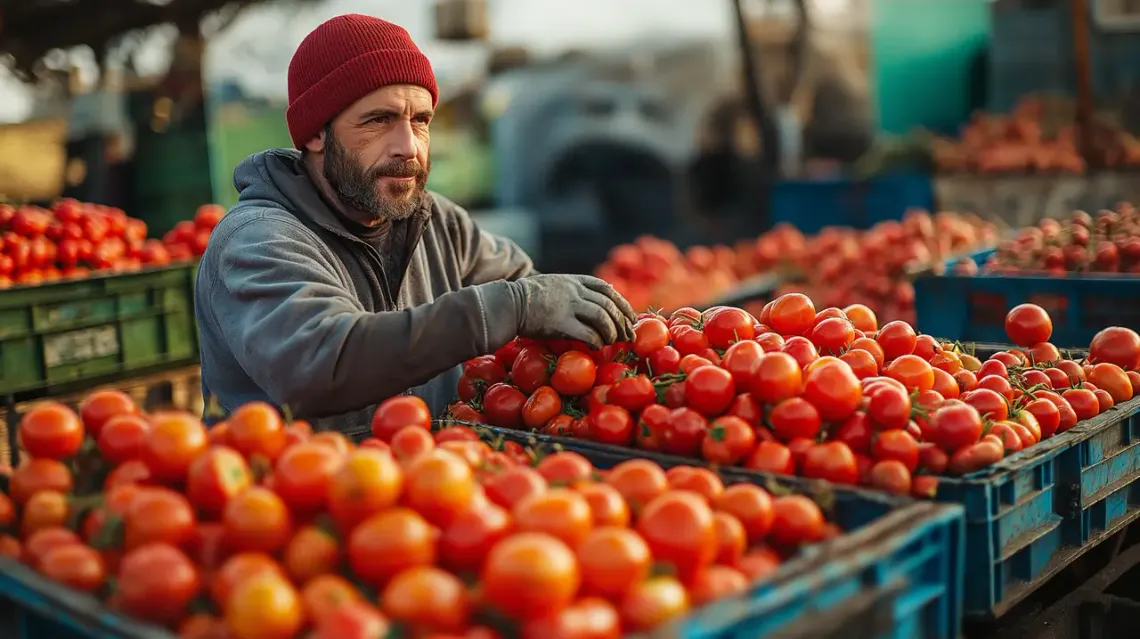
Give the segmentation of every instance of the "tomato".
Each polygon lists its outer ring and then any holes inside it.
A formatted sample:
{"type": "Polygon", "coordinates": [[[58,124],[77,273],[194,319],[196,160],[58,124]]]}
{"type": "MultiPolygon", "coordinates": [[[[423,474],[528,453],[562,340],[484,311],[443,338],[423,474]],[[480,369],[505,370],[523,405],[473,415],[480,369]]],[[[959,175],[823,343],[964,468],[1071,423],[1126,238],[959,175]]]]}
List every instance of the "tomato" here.
{"type": "Polygon", "coordinates": [[[1093,392],[1086,389],[1070,389],[1062,393],[1062,398],[1069,404],[1076,415],[1079,421],[1091,419],[1100,413],[1099,402],[1093,392]]]}
{"type": "Polygon", "coordinates": [[[107,490],[115,486],[129,484],[147,484],[152,482],[152,475],[148,467],[140,460],[130,460],[122,464],[110,472],[107,476],[104,483],[104,489],[107,490]]]}
{"type": "Polygon", "coordinates": [[[704,332],[711,347],[717,349],[726,349],[736,342],[752,340],[755,336],[754,319],[745,311],[738,308],[727,307],[708,312],[704,320],[704,332]]]}
{"type": "Polygon", "coordinates": [[[1106,363],[1115,364],[1126,371],[1135,370],[1140,366],[1140,335],[1128,328],[1120,327],[1109,327],[1098,332],[1090,342],[1088,359],[1090,363],[1106,363]]]}
{"type": "Polygon", "coordinates": [[[685,456],[696,456],[699,452],[708,428],[708,422],[705,417],[691,408],[683,407],[674,409],[670,412],[661,442],[661,448],[663,452],[685,456]]]}
{"type": "Polygon", "coordinates": [[[575,419],[565,413],[553,416],[539,431],[545,434],[555,436],[572,436],[572,429],[575,419]]]}
{"type": "Polygon", "coordinates": [[[1008,368],[1006,364],[997,359],[990,359],[983,363],[980,368],[976,373],[980,383],[985,377],[995,376],[1003,378],[1008,378],[1008,368]]]}
{"type": "MultiPolygon", "coordinates": [[[[193,505],[208,516],[216,516],[220,514],[229,500],[252,485],[253,477],[243,457],[231,448],[217,446],[211,448],[192,462],[187,474],[186,493],[193,505]]],[[[115,427],[116,420],[111,420],[104,430],[104,435],[115,427]]]]}
{"type": "Polygon", "coordinates": [[[755,449],[742,465],[748,469],[783,474],[794,475],[796,470],[796,464],[790,449],[783,444],[773,441],[760,441],[755,449]]]}
{"type": "Polygon", "coordinates": [[[86,430],[92,437],[99,438],[104,425],[112,418],[125,415],[136,415],[140,409],[128,395],[118,390],[100,390],[89,394],[81,403],[79,407],[79,415],[86,430]]]}
{"type": "Polygon", "coordinates": [[[606,394],[606,402],[629,411],[636,412],[656,402],[656,390],[652,381],[646,375],[637,375],[627,377],[613,384],[606,394]]]}
{"type": "Polygon", "coordinates": [[[687,466],[675,466],[665,473],[671,489],[690,491],[701,495],[711,503],[724,492],[724,485],[720,478],[713,472],[706,468],[687,466]]]}
{"type": "Polygon", "coordinates": [[[822,422],[819,412],[812,403],[800,397],[794,397],[784,400],[772,407],[768,414],[768,420],[774,435],[779,439],[785,442],[797,437],[814,438],[819,434],[822,422]]]}
{"type": "Polygon", "coordinates": [[[862,397],[862,390],[860,382],[845,363],[837,360],[836,363],[814,368],[806,377],[802,396],[816,407],[824,421],[839,421],[845,419],[855,411],[862,397]]]}
{"type": "Polygon", "coordinates": [[[125,552],[119,565],[117,597],[120,608],[124,613],[142,620],[165,624],[174,622],[182,617],[190,603],[200,591],[200,577],[195,567],[184,553],[171,545],[160,543],[153,543],[125,552]]]}
{"type": "Polygon", "coordinates": [[[924,392],[933,388],[935,377],[933,370],[929,363],[916,355],[902,355],[897,358],[887,365],[883,372],[888,376],[899,381],[910,391],[924,392]]]}
{"type": "Polygon", "coordinates": [[[689,373],[685,381],[685,402],[687,406],[706,416],[713,416],[721,414],[727,409],[735,396],[735,387],[732,376],[727,370],[714,366],[703,366],[689,373]]]}
{"type": "Polygon", "coordinates": [[[73,543],[55,547],[42,556],[38,564],[39,571],[46,577],[54,581],[83,592],[92,592],[103,585],[106,574],[101,555],[91,547],[78,543],[73,543]]]}
{"type": "Polygon", "coordinates": [[[714,601],[744,592],[748,589],[750,581],[743,572],[726,565],[713,565],[701,573],[690,589],[691,602],[693,606],[701,606],[714,601]]]}
{"type": "Polygon", "coordinates": [[[726,415],[730,415],[738,417],[742,419],[750,425],[754,427],[760,426],[763,415],[763,408],[750,392],[741,393],[736,396],[726,412],[726,415]]]}
{"type": "Polygon", "coordinates": [[[285,424],[275,408],[265,402],[251,402],[238,407],[227,419],[227,442],[235,449],[247,457],[259,456],[274,462],[286,445],[285,424]]]}
{"type": "Polygon", "coordinates": [[[1009,414],[1009,404],[1005,397],[992,389],[984,388],[978,388],[963,396],[961,400],[972,406],[985,418],[996,421],[1007,419],[1009,414]]]}
{"type": "Polygon", "coordinates": [[[103,423],[97,438],[97,446],[102,457],[109,462],[116,464],[139,458],[144,441],[150,429],[150,423],[143,417],[136,414],[122,414],[110,418],[103,423]]]}
{"type": "Polygon", "coordinates": [[[672,346],[666,346],[650,354],[644,361],[646,372],[654,376],[677,373],[680,369],[681,354],[672,346]]]}
{"type": "MultiPolygon", "coordinates": [[[[419,426],[429,431],[431,427],[431,413],[424,400],[414,395],[399,395],[386,400],[379,405],[372,416],[371,431],[373,436],[387,443],[395,433],[407,425],[419,426]]],[[[271,422],[272,418],[268,415],[264,415],[264,419],[271,422]]],[[[272,460],[277,454],[268,455],[272,460]]]]}
{"type": "MultiPolygon", "coordinates": [[[[179,482],[185,477],[191,462],[205,451],[208,442],[205,430],[200,420],[189,413],[177,412],[154,413],[151,417],[151,427],[140,449],[140,458],[146,465],[153,477],[161,481],[179,482]]],[[[231,422],[231,436],[233,435],[231,422]]]]}
{"type": "Polygon", "coordinates": [[[701,353],[708,349],[710,345],[707,337],[704,332],[690,325],[681,325],[670,329],[673,346],[682,356],[701,353]]]}
{"type": "Polygon", "coordinates": [[[62,459],[71,457],[79,450],[84,438],[84,427],[78,415],[68,407],[57,402],[45,402],[34,407],[22,416],[18,428],[18,438],[21,447],[33,458],[62,459]]]}
{"type": "Polygon", "coordinates": [[[967,474],[980,470],[1001,460],[1003,456],[1003,449],[1001,445],[992,440],[988,439],[968,445],[957,450],[950,458],[949,471],[954,474],[960,475],[967,474]]]}
{"type": "MultiPolygon", "coordinates": [[[[870,397],[866,411],[868,417],[878,430],[887,430],[904,428],[910,420],[912,406],[909,394],[905,391],[890,385],[880,385],[869,393],[870,397]]],[[[892,366],[908,357],[915,356],[905,356],[892,362],[892,366]]]]}
{"type": "Polygon", "coordinates": [[[1051,336],[1053,327],[1052,322],[1047,312],[1039,306],[1032,304],[1022,304],[1015,307],[1008,312],[1005,319],[1005,328],[1006,334],[1014,344],[1024,347],[1030,347],[1038,343],[1047,342],[1051,336]]]}
{"type": "Polygon", "coordinates": [[[773,573],[780,567],[781,559],[778,553],[768,547],[761,546],[749,550],[737,563],[735,567],[740,570],[750,579],[755,582],[768,576],[773,573]]]}
{"type": "Polygon", "coordinates": [[[850,321],[845,318],[831,317],[818,322],[811,331],[809,337],[812,342],[822,354],[839,356],[849,349],[855,338],[854,327],[850,321]]]}
{"type": "Polygon", "coordinates": [[[1024,410],[1035,418],[1039,426],[1041,440],[1050,437],[1057,431],[1060,424],[1060,412],[1054,403],[1046,399],[1035,399],[1024,405],[1024,410]]]}
{"type": "Polygon", "coordinates": [[[33,458],[25,461],[14,470],[9,478],[9,495],[16,504],[24,505],[36,492],[47,490],[57,491],[66,494],[71,492],[73,485],[73,481],[71,473],[67,466],[58,460],[42,458],[38,459],[33,458]]]}
{"type": "Polygon", "coordinates": [[[490,548],[510,532],[512,521],[507,511],[503,508],[492,503],[468,509],[456,516],[447,527],[442,530],[438,545],[441,564],[454,571],[460,572],[480,570],[490,548]]]}
{"type": "Polygon", "coordinates": [[[323,529],[311,525],[300,529],[290,540],[284,549],[283,564],[288,575],[298,584],[303,584],[320,575],[334,573],[338,569],[341,558],[340,546],[335,538],[323,529]]]}
{"type": "Polygon", "coordinates": [[[349,453],[329,480],[327,495],[328,511],[342,533],[347,534],[359,523],[372,515],[392,506],[398,501],[404,486],[403,472],[390,454],[377,450],[361,448],[349,453]]]}
{"type": "Polygon", "coordinates": [[[262,573],[250,577],[235,588],[228,602],[225,615],[227,627],[236,639],[291,639],[299,632],[304,622],[301,597],[286,579],[270,573],[262,573]]]}
{"type": "Polygon", "coordinates": [[[552,485],[571,485],[579,481],[588,480],[594,475],[594,467],[585,457],[578,453],[570,451],[560,451],[542,458],[534,469],[552,485]]]}
{"type": "Polygon", "coordinates": [[[348,537],[347,546],[348,565],[356,576],[369,584],[381,585],[403,570],[416,566],[434,564],[436,556],[436,531],[418,512],[405,508],[391,508],[373,515],[356,526],[348,537]]]}
{"type": "Polygon", "coordinates": [[[537,346],[527,346],[520,351],[511,368],[511,383],[525,393],[531,393],[538,388],[545,385],[550,385],[551,375],[553,371],[555,358],[548,349],[537,346]]]}
{"type": "Polygon", "coordinates": [[[455,576],[434,566],[417,566],[404,571],[393,578],[384,589],[380,597],[384,614],[394,621],[403,623],[420,632],[459,632],[466,628],[470,612],[470,606],[465,585],[455,576]]]}
{"type": "Polygon", "coordinates": [[[447,451],[435,450],[413,460],[406,470],[403,498],[403,503],[417,511],[436,526],[444,526],[460,512],[470,506],[476,494],[476,484],[472,468],[459,457],[447,451]]]}
{"type": "Polygon", "coordinates": [[[851,349],[840,355],[840,359],[849,365],[852,371],[860,380],[878,375],[879,368],[872,354],[866,350],[860,349],[851,349]]]}
{"type": "Polygon", "coordinates": [[[901,495],[910,495],[912,488],[911,472],[902,461],[887,459],[876,462],[870,471],[868,484],[873,487],[891,493],[901,495]]]}
{"type": "Polygon", "coordinates": [[[788,338],[783,348],[782,352],[792,356],[801,369],[805,368],[820,357],[816,348],[808,339],[797,336],[788,338]]]}
{"type": "Polygon", "coordinates": [[[756,436],[751,425],[738,417],[727,415],[718,418],[711,423],[707,434],[702,443],[701,457],[713,464],[736,465],[749,456],[756,446],[756,436]]]}
{"type": "Polygon", "coordinates": [[[792,293],[782,295],[773,301],[769,319],[765,323],[771,327],[774,331],[783,335],[804,335],[814,326],[816,310],[810,298],[800,293],[792,293]]]}
{"type": "Polygon", "coordinates": [[[779,546],[793,547],[821,540],[824,534],[826,522],[818,505],[810,499],[801,495],[788,495],[774,498],[771,505],[771,529],[769,534],[772,541],[779,546]]]}
{"type": "Polygon", "coordinates": [[[273,553],[283,548],[290,538],[292,526],[290,515],[285,504],[277,494],[266,488],[258,486],[253,486],[229,499],[224,508],[222,515],[227,546],[236,551],[256,551],[273,553]]]}
{"type": "Polygon", "coordinates": [[[21,533],[26,536],[35,531],[47,528],[62,526],[66,523],[69,512],[68,500],[65,494],[51,490],[41,490],[32,495],[24,504],[21,523],[21,533]]]}
{"type": "Polygon", "coordinates": [[[619,601],[630,589],[648,577],[653,559],[648,545],[637,533],[627,528],[609,526],[598,528],[589,533],[577,548],[578,561],[581,567],[583,592],[619,601]]]}
{"type": "Polygon", "coordinates": [[[1105,362],[1093,365],[1087,379],[1112,397],[1114,403],[1121,403],[1133,398],[1133,390],[1128,375],[1117,365],[1105,362]]]}
{"type": "Polygon", "coordinates": [[[550,535],[532,532],[511,535],[494,546],[488,555],[481,576],[483,602],[515,620],[533,619],[559,613],[572,602],[580,586],[582,578],[576,554],[560,540],[550,535]]]}
{"type": "Polygon", "coordinates": [[[592,511],[584,496],[568,488],[553,488],[547,491],[529,496],[516,504],[512,511],[515,529],[520,531],[546,533],[559,539],[572,548],[577,547],[589,532],[592,526],[592,511]]]}
{"type": "Polygon", "coordinates": [[[523,407],[528,397],[519,389],[506,383],[499,383],[490,387],[484,395],[484,414],[490,424],[501,427],[516,429],[523,425],[523,407]]]}
{"type": "Polygon", "coordinates": [[[649,546],[656,560],[673,566],[679,579],[687,584],[716,557],[716,536],[712,512],[704,498],[696,493],[684,491],[673,491],[661,495],[646,505],[637,520],[637,530],[649,546]]]}
{"type": "MultiPolygon", "coordinates": [[[[616,639],[621,636],[621,621],[617,609],[608,601],[595,597],[585,597],[577,600],[557,614],[531,620],[523,626],[520,639],[570,639],[574,638],[605,639],[616,639]]],[[[464,639],[478,639],[469,633],[464,639]]]]}
{"type": "Polygon", "coordinates": [[[350,601],[334,610],[316,624],[316,636],[312,639],[383,639],[389,635],[390,627],[387,619],[377,610],[372,606],[362,601],[350,601]]]}
{"type": "Polygon", "coordinates": [[[211,575],[209,586],[209,593],[215,604],[224,610],[236,586],[250,577],[265,572],[279,576],[285,576],[282,568],[271,556],[261,553],[238,553],[227,559],[218,570],[211,575]]]}
{"type": "Polygon", "coordinates": [[[743,525],[750,544],[760,543],[768,534],[772,524],[772,498],[763,488],[750,484],[740,483],[727,487],[721,495],[714,500],[713,504],[716,509],[734,516],[743,525]]]}
{"type": "Polygon", "coordinates": [[[670,332],[664,321],[654,318],[646,318],[638,321],[634,327],[635,336],[632,346],[633,352],[640,357],[645,357],[670,344],[670,332]]]}
{"type": "Polygon", "coordinates": [[[802,473],[804,477],[820,479],[842,484],[856,484],[859,479],[859,474],[855,455],[847,445],[841,442],[827,442],[810,447],[805,453],[802,465],[802,473]]]}
{"type": "Polygon", "coordinates": [[[643,581],[635,586],[620,603],[620,613],[623,627],[631,631],[647,631],[658,627],[673,619],[680,618],[688,612],[690,606],[688,593],[683,585],[676,579],[672,577],[659,576],[643,581]]]}
{"type": "Polygon", "coordinates": [[[917,344],[917,337],[913,329],[909,324],[899,321],[892,321],[883,326],[876,335],[875,340],[882,349],[885,361],[891,361],[899,357],[912,354],[917,344]]]}
{"type": "Polygon", "coordinates": [[[958,400],[950,400],[930,415],[929,420],[930,429],[928,438],[949,454],[977,442],[980,438],[982,433],[982,418],[977,409],[970,405],[958,400]]]}
{"type": "Polygon", "coordinates": [[[583,395],[593,387],[596,379],[597,369],[594,360],[586,354],[579,351],[567,351],[560,356],[556,362],[550,378],[550,385],[560,394],[566,396],[578,396],[583,395]]]}
{"type": "Polygon", "coordinates": [[[851,322],[855,328],[866,333],[870,333],[878,330],[878,320],[876,315],[873,310],[866,306],[861,304],[853,304],[844,308],[843,311],[846,316],[851,322]]]}
{"type": "Polygon", "coordinates": [[[561,413],[563,404],[560,395],[550,386],[544,386],[537,389],[524,403],[522,409],[522,419],[524,424],[531,429],[539,428],[561,413]]]}
{"type": "Polygon", "coordinates": [[[736,388],[743,389],[750,388],[753,382],[753,374],[760,361],[765,355],[763,349],[757,342],[749,340],[736,342],[727,349],[722,359],[721,366],[731,374],[736,388]]]}
{"type": "Polygon", "coordinates": [[[189,501],[181,494],[169,489],[158,487],[148,487],[138,491],[131,500],[123,516],[124,528],[124,547],[129,550],[151,543],[158,542],[180,547],[191,541],[195,533],[196,518],[189,501]]]}
{"type": "Polygon", "coordinates": [[[798,396],[802,390],[803,382],[803,377],[801,368],[795,359],[787,353],[777,352],[765,354],[759,361],[754,371],[751,384],[748,390],[761,403],[774,404],[788,398],[798,396]]]}
{"type": "Polygon", "coordinates": [[[902,462],[910,473],[915,472],[918,466],[919,458],[919,452],[918,443],[910,433],[900,429],[879,432],[872,442],[872,455],[874,459],[880,461],[888,459],[893,459],[902,462]]]}
{"type": "Polygon", "coordinates": [[[631,514],[629,506],[618,490],[609,484],[594,482],[579,483],[575,488],[586,500],[591,510],[594,525],[598,527],[609,526],[625,527],[629,525],[631,514]]]}

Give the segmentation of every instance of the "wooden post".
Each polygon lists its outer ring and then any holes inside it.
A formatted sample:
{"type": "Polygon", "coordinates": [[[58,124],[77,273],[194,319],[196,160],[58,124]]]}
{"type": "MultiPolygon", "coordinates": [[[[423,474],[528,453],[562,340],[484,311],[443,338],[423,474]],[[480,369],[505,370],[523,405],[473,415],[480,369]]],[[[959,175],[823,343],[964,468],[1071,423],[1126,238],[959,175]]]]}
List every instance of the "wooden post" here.
{"type": "Polygon", "coordinates": [[[1077,87],[1076,122],[1079,133],[1079,149],[1086,162],[1092,149],[1092,126],[1094,107],[1091,82],[1089,0],[1070,0],[1073,30],[1072,36],[1075,56],[1077,87]]]}

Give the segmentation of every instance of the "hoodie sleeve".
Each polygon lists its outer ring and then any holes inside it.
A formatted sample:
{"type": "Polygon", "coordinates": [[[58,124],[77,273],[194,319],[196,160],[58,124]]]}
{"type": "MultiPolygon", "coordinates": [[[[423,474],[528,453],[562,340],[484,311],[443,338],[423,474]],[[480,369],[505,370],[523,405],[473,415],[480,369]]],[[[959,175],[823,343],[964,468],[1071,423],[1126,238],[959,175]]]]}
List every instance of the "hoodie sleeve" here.
{"type": "Polygon", "coordinates": [[[467,286],[483,284],[497,280],[514,280],[536,274],[532,260],[519,246],[509,239],[482,230],[474,221],[465,209],[445,198],[435,195],[441,213],[450,221],[447,226],[450,232],[463,268],[463,284],[467,286]]]}
{"type": "Polygon", "coordinates": [[[227,345],[247,375],[279,405],[288,405],[297,415],[314,418],[362,409],[421,384],[468,359],[497,349],[516,336],[522,293],[514,282],[494,281],[442,295],[433,302],[402,311],[372,313],[365,310],[352,295],[331,254],[310,230],[293,219],[284,219],[269,212],[246,218],[220,236],[216,231],[205,259],[212,275],[205,302],[224,333],[227,345]]]}

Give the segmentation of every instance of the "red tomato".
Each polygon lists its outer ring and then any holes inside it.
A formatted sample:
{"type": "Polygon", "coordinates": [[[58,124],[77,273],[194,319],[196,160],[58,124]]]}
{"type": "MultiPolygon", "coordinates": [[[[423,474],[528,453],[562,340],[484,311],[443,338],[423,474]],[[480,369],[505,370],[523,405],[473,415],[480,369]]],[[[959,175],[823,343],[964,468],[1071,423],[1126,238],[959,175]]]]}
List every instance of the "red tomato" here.
{"type": "Polygon", "coordinates": [[[1007,335],[1014,344],[1024,347],[1029,347],[1042,342],[1048,342],[1052,332],[1052,322],[1047,312],[1039,306],[1032,304],[1021,304],[1010,310],[1005,319],[1005,330],[1007,335]]]}

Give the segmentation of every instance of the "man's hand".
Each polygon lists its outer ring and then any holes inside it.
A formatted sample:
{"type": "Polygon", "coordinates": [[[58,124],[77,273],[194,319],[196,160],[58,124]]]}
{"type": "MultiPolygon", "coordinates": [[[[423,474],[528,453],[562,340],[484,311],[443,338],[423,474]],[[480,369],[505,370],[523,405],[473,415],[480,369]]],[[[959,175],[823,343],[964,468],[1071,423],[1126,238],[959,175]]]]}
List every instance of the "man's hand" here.
{"type": "Polygon", "coordinates": [[[537,339],[576,339],[596,348],[619,341],[630,341],[633,337],[633,325],[636,315],[629,303],[606,282],[598,278],[582,275],[547,274],[517,279],[523,293],[523,305],[519,329],[520,336],[537,339]]]}

